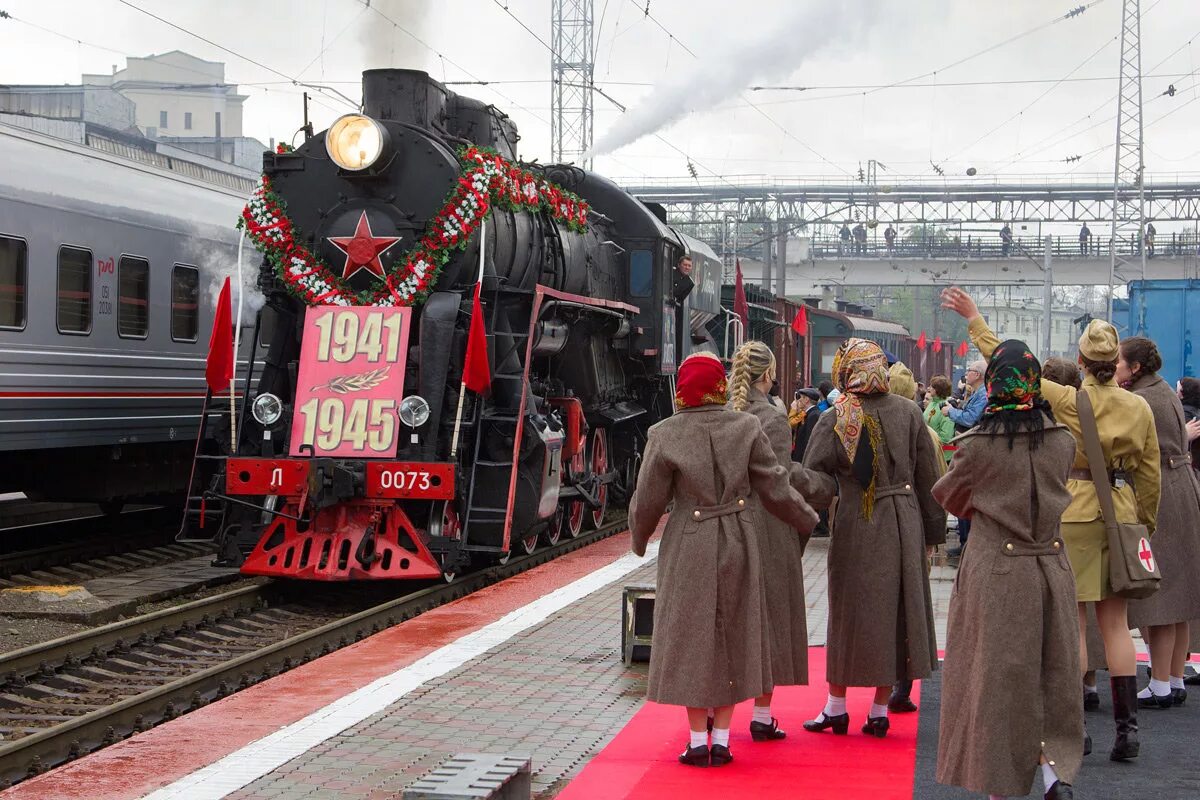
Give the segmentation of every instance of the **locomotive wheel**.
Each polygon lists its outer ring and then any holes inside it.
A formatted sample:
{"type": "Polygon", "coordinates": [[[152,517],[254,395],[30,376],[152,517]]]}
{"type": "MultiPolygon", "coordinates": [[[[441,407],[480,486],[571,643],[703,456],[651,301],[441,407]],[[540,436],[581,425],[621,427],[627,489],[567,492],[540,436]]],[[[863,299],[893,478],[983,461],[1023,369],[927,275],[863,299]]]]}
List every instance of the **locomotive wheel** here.
{"type": "MultiPolygon", "coordinates": [[[[591,464],[593,475],[600,476],[608,472],[608,460],[607,437],[604,429],[597,428],[593,433],[591,444],[591,464]]],[[[607,507],[608,493],[608,484],[600,484],[597,489],[596,496],[600,504],[597,508],[593,509],[589,515],[591,526],[595,529],[599,529],[603,524],[607,507]]]]}
{"type": "MultiPolygon", "coordinates": [[[[460,521],[456,510],[451,501],[443,501],[432,505],[429,529],[429,536],[459,539],[461,535],[460,521]]],[[[448,584],[456,578],[456,565],[452,560],[452,554],[446,553],[439,558],[443,578],[448,584]]]]}
{"type": "Polygon", "coordinates": [[[518,552],[525,555],[532,554],[537,548],[539,533],[535,531],[521,539],[512,541],[510,552],[518,552]]]}
{"type": "Polygon", "coordinates": [[[554,517],[542,534],[542,538],[545,544],[552,546],[558,544],[562,537],[565,518],[565,513],[564,504],[561,502],[557,505],[554,517]]]}
{"type": "MultiPolygon", "coordinates": [[[[582,530],[586,509],[585,503],[581,500],[560,502],[564,518],[561,532],[570,538],[578,537],[582,530]]],[[[585,474],[586,466],[585,455],[581,452],[573,456],[570,463],[570,468],[574,476],[580,477],[585,474]]]]}

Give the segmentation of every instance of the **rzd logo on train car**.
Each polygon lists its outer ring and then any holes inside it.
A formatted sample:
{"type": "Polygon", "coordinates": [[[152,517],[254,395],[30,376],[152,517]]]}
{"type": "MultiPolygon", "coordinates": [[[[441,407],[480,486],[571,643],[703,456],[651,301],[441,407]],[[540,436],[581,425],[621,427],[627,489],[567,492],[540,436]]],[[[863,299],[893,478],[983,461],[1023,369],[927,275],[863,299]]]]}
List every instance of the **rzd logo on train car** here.
{"type": "Polygon", "coordinates": [[[304,455],[303,445],[311,445],[315,456],[363,457],[376,458],[395,456],[398,436],[397,408],[402,395],[411,312],[408,308],[318,306],[307,309],[305,322],[290,446],[292,456],[304,455]]]}

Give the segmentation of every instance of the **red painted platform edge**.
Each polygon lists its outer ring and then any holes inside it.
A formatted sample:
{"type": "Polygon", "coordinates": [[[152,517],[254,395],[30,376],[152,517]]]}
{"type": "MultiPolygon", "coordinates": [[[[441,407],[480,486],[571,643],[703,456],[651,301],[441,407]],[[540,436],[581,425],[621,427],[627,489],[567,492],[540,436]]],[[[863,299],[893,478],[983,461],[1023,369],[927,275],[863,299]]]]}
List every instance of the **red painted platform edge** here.
{"type": "Polygon", "coordinates": [[[6,800],[126,800],[142,796],[164,786],[298,720],[377,679],[391,673],[545,595],[615,561],[630,551],[630,536],[626,531],[428,612],[312,662],[98,752],[21,783],[1,793],[6,800]]]}

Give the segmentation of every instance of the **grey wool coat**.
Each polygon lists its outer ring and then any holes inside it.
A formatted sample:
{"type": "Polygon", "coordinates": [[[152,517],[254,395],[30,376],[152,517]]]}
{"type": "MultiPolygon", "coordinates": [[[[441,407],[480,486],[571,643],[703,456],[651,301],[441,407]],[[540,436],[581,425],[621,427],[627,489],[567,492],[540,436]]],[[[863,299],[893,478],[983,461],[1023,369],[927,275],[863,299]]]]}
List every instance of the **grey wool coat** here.
{"type": "Polygon", "coordinates": [[[940,471],[941,453],[936,451],[918,405],[905,398],[889,394],[863,397],[863,411],[879,420],[883,437],[872,519],[864,519],[860,508],[863,490],[851,474],[850,460],[834,429],[836,411],[821,415],[803,459],[811,491],[805,495],[816,507],[827,507],[837,492],[838,500],[828,558],[829,609],[827,643],[827,678],[830,683],[848,686],[887,686],[901,680],[925,678],[938,664],[925,546],[945,543],[947,518],[930,493],[940,471]]]}
{"type": "Polygon", "coordinates": [[[1030,434],[1018,434],[1010,451],[1005,435],[977,431],[961,436],[948,472],[934,487],[933,494],[951,514],[972,519],[971,544],[964,552],[951,597],[945,654],[937,774],[937,781],[981,793],[1015,797],[1029,794],[1042,752],[1064,782],[1073,783],[1081,763],[1084,730],[1080,693],[1079,641],[1075,581],[1060,532],[1060,517],[1072,500],[1065,483],[1075,454],[1075,441],[1068,428],[1048,422],[1042,444],[1032,450],[1030,434]]]}
{"type": "Polygon", "coordinates": [[[1200,616],[1200,490],[1194,470],[1190,468],[1190,452],[1187,440],[1182,404],[1174,390],[1158,374],[1140,377],[1130,388],[1147,401],[1153,414],[1161,460],[1161,487],[1156,526],[1150,543],[1162,575],[1159,589],[1147,599],[1128,601],[1128,616],[1130,628],[1187,622],[1200,616]]]}
{"type": "MultiPolygon", "coordinates": [[[[803,551],[809,537],[774,515],[764,511],[764,534],[762,538],[763,572],[767,594],[768,629],[771,653],[771,671],[774,685],[802,685],[808,683],[808,640],[803,572],[803,551]]],[[[746,412],[756,416],[779,464],[792,469],[791,450],[792,446],[791,429],[784,411],[769,401],[765,395],[752,387],[746,412]]],[[[803,480],[803,468],[795,464],[796,478],[803,480]]],[[[796,486],[802,493],[804,486],[796,486]]]]}
{"type": "Polygon", "coordinates": [[[633,552],[641,555],[669,504],[674,503],[663,533],[658,554],[654,630],[647,698],[660,703],[699,707],[734,704],[772,689],[766,591],[762,571],[766,521],[763,508],[797,529],[810,533],[818,517],[789,482],[789,471],[778,463],[756,417],[713,405],[684,410],[651,427],[629,515],[633,552]]]}

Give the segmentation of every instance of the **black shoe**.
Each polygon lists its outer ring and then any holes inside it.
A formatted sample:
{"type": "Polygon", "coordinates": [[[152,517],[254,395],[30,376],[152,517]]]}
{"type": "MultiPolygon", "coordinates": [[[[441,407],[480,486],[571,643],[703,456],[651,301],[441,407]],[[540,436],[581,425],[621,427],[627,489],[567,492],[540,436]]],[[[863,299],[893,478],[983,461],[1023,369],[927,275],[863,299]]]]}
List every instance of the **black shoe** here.
{"type": "Polygon", "coordinates": [[[889,698],[887,706],[890,711],[896,713],[910,713],[918,711],[918,706],[915,705],[909,696],[901,696],[894,694],[889,698]]]}
{"type": "Polygon", "coordinates": [[[1174,705],[1178,706],[1183,705],[1186,701],[1188,694],[1187,690],[1183,688],[1173,688],[1171,691],[1171,695],[1174,705]]]}
{"type": "Polygon", "coordinates": [[[1200,685],[1200,673],[1197,673],[1184,678],[1185,685],[1200,685]]]}
{"type": "Polygon", "coordinates": [[[1044,796],[1045,800],[1074,800],[1073,790],[1070,784],[1067,784],[1061,781],[1056,781],[1049,789],[1044,796]]]}
{"type": "Polygon", "coordinates": [[[885,738],[890,726],[889,718],[885,716],[883,717],[868,717],[862,728],[862,733],[879,738],[885,738]]]}
{"type": "Polygon", "coordinates": [[[712,745],[710,753],[710,762],[712,767],[716,767],[723,766],[733,761],[733,757],[728,747],[721,745],[712,745]]]}
{"type": "Polygon", "coordinates": [[[1093,746],[1092,738],[1085,732],[1084,742],[1083,749],[1083,755],[1086,756],[1092,752],[1093,746]]]}
{"type": "Polygon", "coordinates": [[[1110,754],[1111,760],[1120,761],[1136,758],[1140,751],[1140,743],[1138,737],[1137,708],[1137,676],[1110,677],[1110,683],[1113,702],[1113,712],[1116,729],[1116,739],[1110,754]]]}
{"type": "Polygon", "coordinates": [[[813,720],[804,722],[803,725],[804,729],[810,732],[822,732],[828,729],[832,729],[834,734],[839,735],[847,735],[849,724],[849,714],[847,713],[831,717],[826,715],[822,712],[818,718],[813,720]]]}
{"type": "Polygon", "coordinates": [[[1152,694],[1151,697],[1146,698],[1138,697],[1137,704],[1137,708],[1148,709],[1171,709],[1175,704],[1174,699],[1172,694],[1162,695],[1156,695],[1152,694]]]}
{"type": "Polygon", "coordinates": [[[786,738],[786,733],[778,728],[777,720],[773,717],[770,724],[765,724],[760,722],[752,721],[750,725],[750,731],[753,741],[765,741],[782,739],[786,738]]]}
{"type": "Polygon", "coordinates": [[[1083,707],[1085,712],[1099,711],[1100,707],[1100,701],[1098,692],[1089,692],[1085,691],[1083,695],[1083,707]]]}
{"type": "Polygon", "coordinates": [[[679,757],[679,762],[685,765],[697,767],[708,767],[710,763],[710,748],[706,745],[701,745],[696,747],[690,747],[683,753],[679,757]]]}

